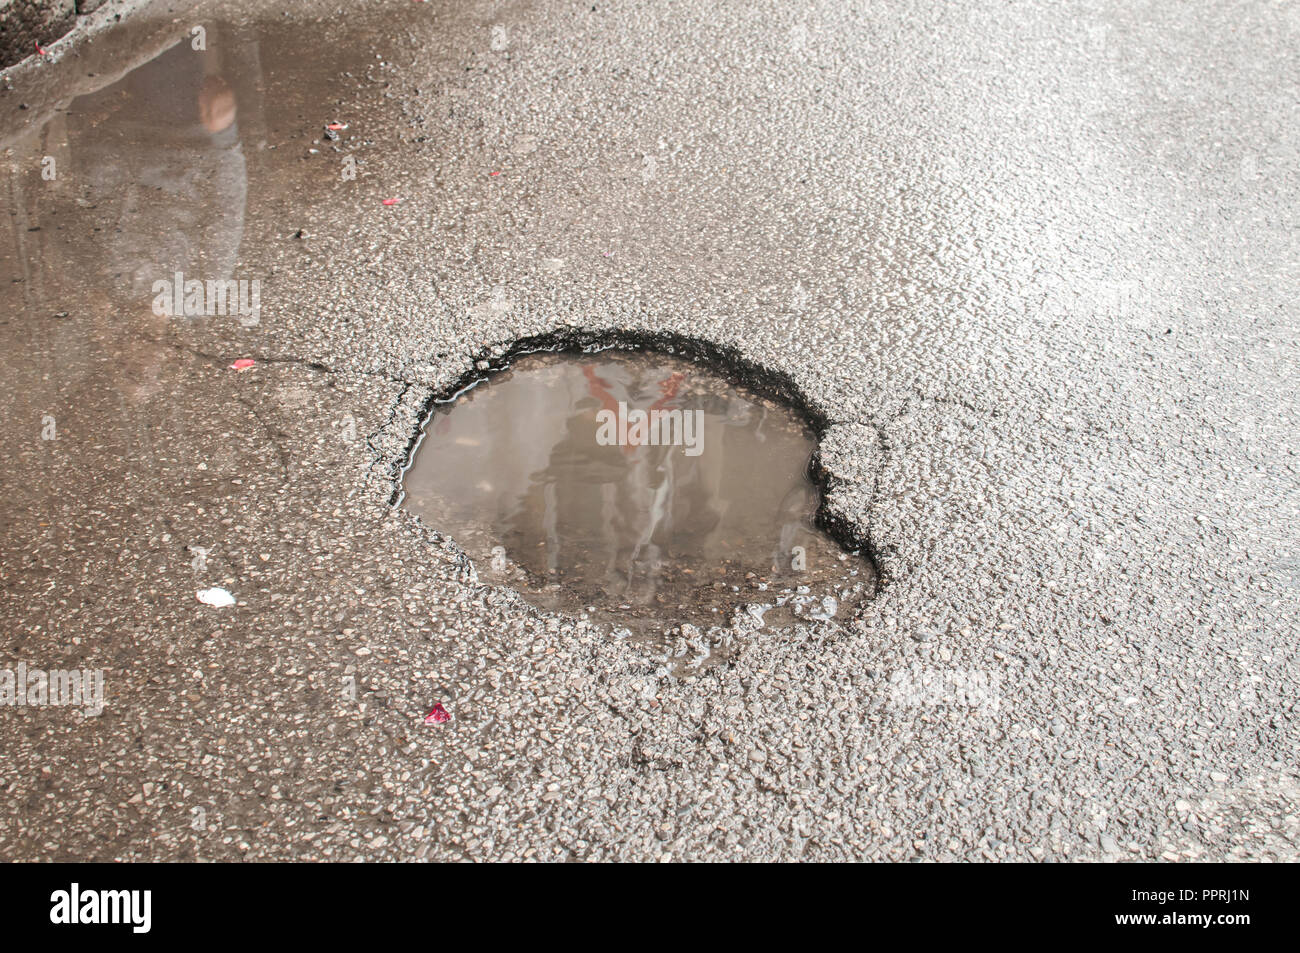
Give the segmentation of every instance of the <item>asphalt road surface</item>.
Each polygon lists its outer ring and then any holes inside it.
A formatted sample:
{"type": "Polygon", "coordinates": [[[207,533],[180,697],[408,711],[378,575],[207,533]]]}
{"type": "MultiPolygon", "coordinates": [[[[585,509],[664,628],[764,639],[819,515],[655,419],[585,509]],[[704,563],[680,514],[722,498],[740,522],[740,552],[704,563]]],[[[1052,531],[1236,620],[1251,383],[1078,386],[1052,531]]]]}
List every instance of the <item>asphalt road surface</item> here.
{"type": "Polygon", "coordinates": [[[0,704],[0,858],[15,859],[1087,860],[1298,859],[1300,835],[1297,711],[1297,89],[1300,13],[1289,3],[478,3],[393,1],[351,12],[329,3],[160,5],[10,69],[0,87],[5,226],[0,242],[0,475],[0,670],[101,670],[104,706],[0,704]],[[483,585],[453,540],[392,503],[396,475],[429,398],[530,341],[674,344],[731,373],[786,382],[791,400],[821,422],[828,515],[878,563],[881,589],[856,615],[772,630],[739,610],[726,626],[678,631],[667,653],[618,638],[593,621],[535,611],[511,590],[483,585]],[[176,268],[188,279],[247,281],[244,313],[168,317],[153,306],[176,268]],[[226,608],[195,599],[214,586],[234,595],[226,608]]]}

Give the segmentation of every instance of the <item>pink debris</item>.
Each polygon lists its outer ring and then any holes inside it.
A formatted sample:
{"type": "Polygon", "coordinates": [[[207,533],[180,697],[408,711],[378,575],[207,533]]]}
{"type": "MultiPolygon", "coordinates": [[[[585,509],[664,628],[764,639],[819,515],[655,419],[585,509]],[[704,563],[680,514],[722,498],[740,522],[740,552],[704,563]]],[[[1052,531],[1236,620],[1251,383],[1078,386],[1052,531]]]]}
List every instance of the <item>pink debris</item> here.
{"type": "Polygon", "coordinates": [[[38,55],[44,56],[49,55],[48,51],[40,45],[39,41],[35,41],[35,48],[38,55]]]}
{"type": "Polygon", "coordinates": [[[498,176],[502,173],[499,171],[494,171],[490,173],[490,176],[498,176]]]}
{"type": "Polygon", "coordinates": [[[347,130],[349,124],[345,124],[337,122],[331,122],[325,127],[331,131],[347,130]]]}
{"type": "Polygon", "coordinates": [[[388,198],[381,201],[384,206],[392,206],[397,204],[402,200],[398,198],[388,198]]]}
{"type": "Polygon", "coordinates": [[[257,362],[253,359],[249,358],[241,358],[233,362],[229,367],[238,371],[242,371],[254,366],[257,362]]]}
{"type": "Polygon", "coordinates": [[[424,724],[428,725],[438,723],[442,723],[450,720],[451,716],[440,702],[434,704],[432,708],[425,717],[424,724]]]}

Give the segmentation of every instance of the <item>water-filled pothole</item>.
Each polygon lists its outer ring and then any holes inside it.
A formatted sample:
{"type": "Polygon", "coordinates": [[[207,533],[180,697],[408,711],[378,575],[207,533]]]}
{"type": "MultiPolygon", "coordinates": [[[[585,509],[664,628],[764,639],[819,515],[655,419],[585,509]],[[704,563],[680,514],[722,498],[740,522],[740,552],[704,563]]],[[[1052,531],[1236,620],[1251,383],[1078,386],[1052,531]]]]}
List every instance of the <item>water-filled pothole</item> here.
{"type": "Polygon", "coordinates": [[[646,635],[682,621],[704,626],[727,624],[733,607],[744,606],[770,626],[806,619],[842,618],[875,587],[871,562],[842,548],[815,524],[821,493],[808,474],[817,436],[797,412],[693,363],[661,354],[607,350],[596,353],[534,353],[515,359],[508,368],[472,383],[447,400],[433,402],[403,477],[404,504],[431,526],[451,536],[468,553],[483,580],[510,585],[541,608],[589,615],[646,635]]]}

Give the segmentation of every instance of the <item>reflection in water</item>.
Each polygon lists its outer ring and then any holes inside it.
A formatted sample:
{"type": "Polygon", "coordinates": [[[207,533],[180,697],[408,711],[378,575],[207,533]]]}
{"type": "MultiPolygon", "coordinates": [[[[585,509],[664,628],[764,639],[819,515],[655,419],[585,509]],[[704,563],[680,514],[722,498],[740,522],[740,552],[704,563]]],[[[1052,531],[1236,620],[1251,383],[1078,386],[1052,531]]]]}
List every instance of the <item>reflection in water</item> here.
{"type": "Polygon", "coordinates": [[[97,39],[47,87],[50,95],[21,114],[29,121],[0,129],[0,202],[6,215],[0,229],[0,349],[9,357],[12,372],[0,378],[0,436],[8,449],[6,491],[0,502],[0,554],[40,544],[62,552],[88,522],[68,514],[93,505],[99,524],[120,516],[145,534],[181,505],[203,506],[229,492],[250,468],[269,465],[259,444],[213,441],[208,419],[185,408],[197,384],[179,351],[167,343],[181,327],[231,325],[230,334],[248,335],[237,316],[171,319],[154,313],[154,283],[179,273],[212,282],[242,278],[252,188],[266,165],[259,57],[262,40],[256,28],[206,23],[206,50],[193,49],[190,22],[136,20],[97,39]],[[57,439],[33,439],[37,426],[57,439]]]}
{"type": "Polygon", "coordinates": [[[19,298],[25,325],[40,337],[31,342],[66,387],[85,374],[87,387],[108,385],[130,407],[160,394],[167,349],[155,343],[165,335],[167,319],[153,312],[154,284],[180,274],[218,283],[235,277],[248,203],[248,173],[240,122],[261,112],[253,86],[259,79],[255,39],[227,36],[229,29],[210,23],[204,50],[193,49],[187,27],[152,33],[142,42],[149,51],[144,61],[123,75],[79,79],[76,96],[48,111],[48,120],[9,143],[10,167],[7,194],[10,228],[0,238],[0,273],[9,295],[19,298]],[[117,371],[104,381],[105,365],[117,371]]]}
{"type": "Polygon", "coordinates": [[[153,281],[181,271],[216,281],[232,276],[244,230],[248,182],[239,124],[247,112],[258,113],[256,40],[222,41],[227,28],[209,25],[205,50],[193,50],[186,31],[179,29],[150,39],[155,48],[146,61],[115,79],[109,77],[49,113],[48,120],[7,145],[13,158],[8,192],[13,206],[12,229],[3,252],[4,270],[18,273],[27,307],[43,307],[74,288],[95,298],[87,303],[102,313],[109,305],[139,311],[153,281]],[[52,240],[49,231],[77,225],[75,233],[52,240]]]}
{"type": "Polygon", "coordinates": [[[529,589],[543,605],[579,609],[590,605],[618,609],[617,618],[662,616],[720,623],[726,607],[774,600],[785,589],[816,615],[832,614],[847,580],[860,586],[866,565],[850,558],[812,525],[819,494],[806,475],[815,437],[793,412],[684,361],[656,355],[609,351],[593,355],[532,355],[433,413],[404,481],[405,504],[434,527],[452,534],[484,574],[529,589]]]}
{"type": "Polygon", "coordinates": [[[94,263],[101,270],[99,285],[134,306],[152,301],[152,284],[177,272],[219,282],[232,277],[244,224],[247,190],[246,167],[239,136],[237,96],[222,74],[219,44],[197,52],[184,39],[111,86],[73,101],[67,123],[76,180],[89,184],[98,208],[113,224],[94,263]]]}

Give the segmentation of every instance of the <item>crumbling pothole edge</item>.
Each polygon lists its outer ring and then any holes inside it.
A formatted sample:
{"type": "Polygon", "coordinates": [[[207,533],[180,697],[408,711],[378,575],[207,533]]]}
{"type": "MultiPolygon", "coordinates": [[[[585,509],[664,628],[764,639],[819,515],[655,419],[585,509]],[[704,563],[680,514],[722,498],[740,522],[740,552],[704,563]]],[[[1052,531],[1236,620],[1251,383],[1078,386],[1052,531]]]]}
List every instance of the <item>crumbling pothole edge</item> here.
{"type": "MultiPolygon", "coordinates": [[[[622,328],[590,329],[562,326],[553,330],[489,346],[468,358],[466,370],[445,387],[431,390],[415,417],[414,425],[400,454],[389,464],[387,476],[394,485],[388,504],[396,509],[403,499],[402,480],[413,459],[429,417],[438,405],[450,402],[467,389],[504,370],[518,358],[537,353],[586,354],[615,350],[663,354],[688,360],[721,375],[763,397],[783,403],[801,415],[813,431],[818,444],[809,462],[808,477],[818,487],[819,503],[813,522],[846,552],[856,552],[872,566],[876,596],[884,581],[880,556],[872,542],[868,529],[831,505],[832,489],[849,481],[824,466],[820,446],[828,430],[836,424],[824,410],[812,402],[789,373],[764,366],[743,355],[736,347],[672,332],[622,328]]],[[[396,424],[400,397],[389,422],[396,424]]],[[[874,495],[874,487],[863,488],[874,495]]]]}

